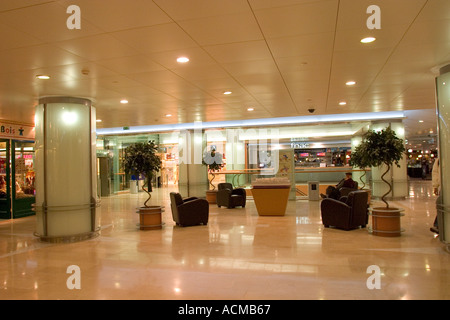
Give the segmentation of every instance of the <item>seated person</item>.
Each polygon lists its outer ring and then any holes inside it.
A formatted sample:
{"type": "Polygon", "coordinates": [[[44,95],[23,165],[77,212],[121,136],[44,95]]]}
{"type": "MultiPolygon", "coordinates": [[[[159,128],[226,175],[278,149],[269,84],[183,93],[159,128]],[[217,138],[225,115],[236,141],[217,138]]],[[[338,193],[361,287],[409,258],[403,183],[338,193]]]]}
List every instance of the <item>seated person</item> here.
{"type": "Polygon", "coordinates": [[[339,199],[341,195],[339,190],[344,187],[351,188],[356,188],[356,184],[352,178],[352,173],[347,171],[346,176],[346,177],[341,180],[335,187],[331,186],[329,186],[326,190],[326,195],[322,194],[321,195],[322,198],[327,198],[339,199]]]}

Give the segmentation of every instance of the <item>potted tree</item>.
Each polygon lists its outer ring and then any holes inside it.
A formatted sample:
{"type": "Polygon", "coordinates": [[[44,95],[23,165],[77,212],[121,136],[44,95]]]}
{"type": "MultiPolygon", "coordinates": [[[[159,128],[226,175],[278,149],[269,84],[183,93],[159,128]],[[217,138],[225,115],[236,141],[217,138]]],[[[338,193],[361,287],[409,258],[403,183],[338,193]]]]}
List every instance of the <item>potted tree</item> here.
{"type": "Polygon", "coordinates": [[[141,189],[147,193],[148,197],[144,203],[144,206],[138,208],[140,216],[140,229],[143,230],[162,229],[162,220],[161,218],[162,206],[153,206],[147,205],[151,198],[152,185],[151,182],[154,174],[160,170],[161,165],[161,161],[157,154],[157,147],[153,140],[147,143],[136,143],[129,146],[124,150],[123,168],[126,174],[132,174],[136,176],[142,175],[144,178],[144,183],[141,189]]]}
{"type": "Polygon", "coordinates": [[[356,147],[354,151],[352,151],[351,156],[349,163],[350,166],[358,168],[364,170],[364,173],[358,178],[361,182],[360,190],[365,190],[368,194],[368,204],[370,204],[371,198],[371,190],[369,189],[365,189],[366,184],[365,179],[363,179],[367,174],[366,168],[367,168],[371,167],[371,163],[370,158],[366,156],[367,154],[365,149],[366,145],[360,145],[356,147]]]}
{"type": "Polygon", "coordinates": [[[209,188],[206,192],[206,200],[211,204],[215,204],[217,200],[217,191],[215,187],[212,182],[215,178],[215,173],[221,170],[224,165],[223,162],[223,155],[215,150],[213,147],[210,151],[205,152],[203,157],[202,164],[207,166],[208,173],[212,175],[212,179],[208,179],[209,183],[209,188]]]}
{"type": "Polygon", "coordinates": [[[361,185],[360,189],[364,190],[366,184],[364,180],[362,179],[366,176],[367,172],[366,173],[365,169],[371,166],[370,160],[367,156],[366,158],[366,153],[364,149],[364,146],[360,145],[356,147],[354,151],[352,151],[351,156],[349,161],[349,165],[364,170],[364,172],[359,178],[361,182],[362,186],[361,185]]]}
{"type": "Polygon", "coordinates": [[[405,152],[405,148],[403,140],[397,137],[395,133],[391,128],[388,127],[380,131],[371,130],[364,134],[361,144],[357,147],[352,155],[353,159],[350,163],[358,166],[371,167],[384,167],[385,170],[381,176],[382,181],[388,186],[388,191],[382,195],[381,200],[385,203],[385,207],[378,207],[371,209],[372,213],[372,229],[374,235],[385,236],[399,236],[401,232],[400,223],[400,218],[402,209],[390,207],[386,197],[392,190],[392,184],[384,178],[394,165],[400,168],[399,161],[402,159],[405,152]]]}

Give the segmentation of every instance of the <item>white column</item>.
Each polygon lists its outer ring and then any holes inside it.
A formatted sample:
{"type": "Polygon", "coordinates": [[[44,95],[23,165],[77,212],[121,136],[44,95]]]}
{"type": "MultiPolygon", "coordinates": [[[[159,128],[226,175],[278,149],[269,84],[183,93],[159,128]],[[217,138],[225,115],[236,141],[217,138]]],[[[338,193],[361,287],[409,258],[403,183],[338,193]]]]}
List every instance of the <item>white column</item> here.
{"type": "Polygon", "coordinates": [[[99,235],[99,216],[97,212],[98,203],[97,194],[96,165],[96,113],[89,100],[80,98],[64,97],[47,97],[39,100],[39,104],[36,109],[36,152],[35,156],[36,174],[36,203],[35,207],[37,219],[36,233],[43,241],[56,242],[72,242],[91,238],[99,235]]]}
{"type": "Polygon", "coordinates": [[[207,168],[202,162],[203,152],[206,146],[206,140],[202,130],[195,130],[193,131],[185,131],[180,133],[178,149],[179,151],[179,191],[182,197],[198,197],[205,198],[208,187],[208,181],[207,168]]]}
{"type": "Polygon", "coordinates": [[[450,121],[450,64],[440,69],[440,76],[436,78],[437,101],[438,130],[439,134],[438,140],[439,144],[438,155],[440,160],[441,188],[442,203],[439,207],[438,213],[439,235],[440,240],[448,246],[450,242],[450,179],[448,178],[450,175],[450,148],[449,144],[450,138],[450,128],[449,130],[450,121]]]}
{"type": "MultiPolygon", "coordinates": [[[[226,158],[226,170],[245,170],[245,142],[240,140],[239,139],[239,131],[234,129],[226,129],[226,146],[225,150],[226,158]]],[[[246,174],[242,174],[236,177],[232,175],[226,175],[228,182],[234,181],[236,185],[234,186],[236,187],[244,185],[246,182],[246,174]]]]}

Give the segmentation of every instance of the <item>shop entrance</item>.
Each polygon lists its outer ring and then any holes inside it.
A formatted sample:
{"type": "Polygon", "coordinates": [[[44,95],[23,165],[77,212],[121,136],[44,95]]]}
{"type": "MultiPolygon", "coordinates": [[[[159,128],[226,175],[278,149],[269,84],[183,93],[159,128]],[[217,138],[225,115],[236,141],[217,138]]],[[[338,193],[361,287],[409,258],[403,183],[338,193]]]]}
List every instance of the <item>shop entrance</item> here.
{"type": "Polygon", "coordinates": [[[32,204],[35,204],[35,183],[34,160],[34,142],[30,141],[18,141],[14,140],[0,139],[0,219],[12,219],[33,215],[32,204]]]}

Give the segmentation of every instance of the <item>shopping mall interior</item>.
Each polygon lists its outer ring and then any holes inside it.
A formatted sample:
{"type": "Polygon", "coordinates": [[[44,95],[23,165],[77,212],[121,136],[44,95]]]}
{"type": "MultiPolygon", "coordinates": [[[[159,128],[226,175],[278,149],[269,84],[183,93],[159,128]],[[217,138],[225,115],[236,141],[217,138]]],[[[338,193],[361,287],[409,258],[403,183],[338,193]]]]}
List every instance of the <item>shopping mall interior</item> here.
{"type": "Polygon", "coordinates": [[[450,299],[450,181],[446,181],[449,131],[450,33],[450,0],[129,0],[1,0],[0,11],[0,300],[446,300],[450,299]],[[389,170],[387,187],[383,168],[352,166],[350,160],[368,132],[377,132],[392,128],[404,147],[403,158],[389,170]],[[130,146],[155,143],[155,155],[161,164],[151,177],[150,210],[158,209],[159,222],[144,220],[156,214],[140,212],[149,195],[144,191],[147,178],[125,169],[130,146]],[[334,186],[349,173],[358,184],[340,201],[327,198],[328,187],[334,186]],[[353,217],[361,210],[362,220],[350,227],[339,227],[336,216],[344,204],[353,217]],[[393,217],[374,212],[385,205],[385,199],[401,213],[393,217]],[[220,158],[220,168],[212,171],[205,161],[220,158]],[[381,223],[387,220],[399,223],[394,229],[381,223]]]}

